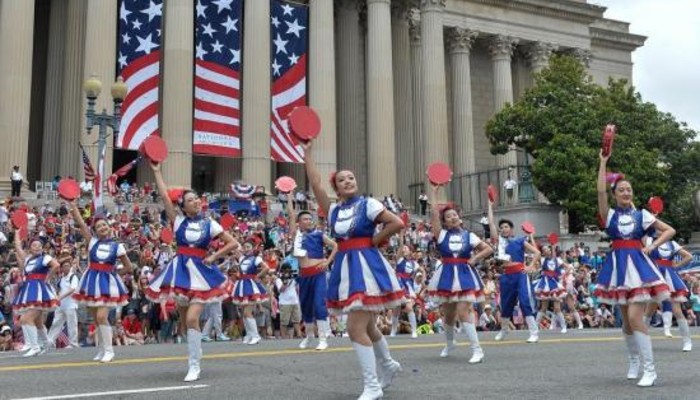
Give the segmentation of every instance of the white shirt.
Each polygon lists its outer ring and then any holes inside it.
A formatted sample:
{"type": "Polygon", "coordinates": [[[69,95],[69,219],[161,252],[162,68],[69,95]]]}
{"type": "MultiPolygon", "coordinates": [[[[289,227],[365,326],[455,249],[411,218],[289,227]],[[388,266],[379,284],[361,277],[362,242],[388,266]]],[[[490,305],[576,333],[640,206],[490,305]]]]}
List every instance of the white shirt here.
{"type": "Polygon", "coordinates": [[[282,292],[283,281],[278,277],[275,282],[276,287],[280,291],[278,305],[295,305],[299,304],[299,297],[297,289],[297,285],[296,280],[292,279],[288,282],[286,289],[282,292]]]}
{"type": "Polygon", "coordinates": [[[488,326],[489,323],[494,322],[495,322],[495,319],[492,314],[490,317],[486,312],[482,312],[479,319],[479,326],[483,328],[488,326]]]}
{"type": "MultiPolygon", "coordinates": [[[[71,273],[61,278],[58,285],[59,287],[59,297],[67,293],[71,290],[78,291],[79,280],[77,275],[71,273]]],[[[72,296],[67,296],[61,300],[60,305],[60,310],[73,310],[78,308],[77,301],[72,298],[72,296]]]]}
{"type": "Polygon", "coordinates": [[[91,192],[93,189],[93,183],[90,181],[84,181],[80,183],[80,188],[82,192],[91,192]]]}
{"type": "Polygon", "coordinates": [[[8,221],[8,217],[9,218],[7,209],[3,206],[0,206],[0,224],[4,224],[8,221]]]}
{"type": "Polygon", "coordinates": [[[6,244],[7,240],[7,238],[1,231],[0,234],[0,245],[2,245],[6,244]]]}
{"type": "Polygon", "coordinates": [[[517,185],[517,182],[511,178],[508,178],[504,183],[504,185],[503,185],[506,190],[510,190],[514,189],[517,185]]]}
{"type": "Polygon", "coordinates": [[[16,171],[12,171],[11,174],[11,180],[14,181],[21,181],[23,180],[23,176],[20,172],[16,171]]]}
{"type": "Polygon", "coordinates": [[[28,223],[27,226],[29,232],[34,231],[34,230],[36,227],[37,222],[37,218],[35,214],[30,212],[27,212],[28,223]]]}

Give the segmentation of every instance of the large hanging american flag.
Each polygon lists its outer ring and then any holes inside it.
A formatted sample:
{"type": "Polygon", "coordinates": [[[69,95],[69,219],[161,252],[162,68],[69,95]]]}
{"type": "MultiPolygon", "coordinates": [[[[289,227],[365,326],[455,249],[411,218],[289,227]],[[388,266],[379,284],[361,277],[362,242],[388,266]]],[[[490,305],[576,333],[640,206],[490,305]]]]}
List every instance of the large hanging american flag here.
{"type": "Polygon", "coordinates": [[[196,46],[194,88],[193,153],[220,156],[237,157],[241,155],[240,134],[240,79],[241,57],[241,10],[242,0],[198,0],[196,7],[196,46]]]}
{"type": "Polygon", "coordinates": [[[288,114],[296,107],[307,104],[306,92],[308,37],[308,8],[303,5],[293,5],[277,0],[272,0],[271,4],[272,80],[271,95],[272,99],[271,116],[271,154],[274,161],[303,163],[303,150],[289,130],[287,119],[288,114]]]}
{"type": "Polygon", "coordinates": [[[117,71],[128,87],[128,92],[122,106],[122,117],[118,136],[115,141],[115,147],[123,149],[137,150],[145,138],[153,134],[160,134],[158,121],[159,105],[160,62],[162,0],[119,0],[118,58],[117,71]]]}

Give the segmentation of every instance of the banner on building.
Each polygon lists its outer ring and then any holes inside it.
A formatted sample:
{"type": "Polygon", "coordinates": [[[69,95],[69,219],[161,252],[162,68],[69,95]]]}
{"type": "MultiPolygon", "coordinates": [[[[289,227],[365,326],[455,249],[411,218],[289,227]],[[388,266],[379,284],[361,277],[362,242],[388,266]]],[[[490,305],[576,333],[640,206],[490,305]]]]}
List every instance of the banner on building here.
{"type": "Polygon", "coordinates": [[[297,106],[307,105],[307,66],[308,44],[308,7],[304,5],[292,4],[277,0],[271,0],[271,7],[271,150],[272,160],[280,162],[286,162],[303,163],[303,150],[297,140],[290,132],[287,119],[288,114],[297,106]]]}
{"type": "Polygon", "coordinates": [[[215,0],[196,0],[194,82],[193,153],[204,155],[236,157],[241,156],[240,127],[240,93],[242,0],[223,1],[215,0]]]}
{"type": "Polygon", "coordinates": [[[160,65],[162,34],[161,28],[163,0],[119,0],[119,17],[117,47],[117,74],[122,77],[128,88],[128,93],[122,105],[122,117],[118,135],[115,139],[115,147],[120,149],[137,150],[145,138],[154,134],[159,135],[159,99],[160,65]]]}

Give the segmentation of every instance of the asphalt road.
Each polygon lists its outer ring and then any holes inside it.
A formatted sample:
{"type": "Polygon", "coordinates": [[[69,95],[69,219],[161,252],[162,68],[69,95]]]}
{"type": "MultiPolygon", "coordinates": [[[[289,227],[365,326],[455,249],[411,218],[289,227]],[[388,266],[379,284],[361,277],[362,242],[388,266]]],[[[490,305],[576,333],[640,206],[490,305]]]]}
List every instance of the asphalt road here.
{"type": "MultiPolygon", "coordinates": [[[[138,347],[117,347],[116,361],[106,365],[92,362],[93,348],[56,351],[47,355],[26,359],[19,357],[18,353],[0,353],[0,399],[55,398],[148,399],[300,399],[346,400],[355,399],[362,390],[357,361],[347,339],[333,339],[331,348],[323,352],[296,349],[297,341],[276,340],[263,342],[257,346],[247,346],[230,342],[205,344],[201,379],[193,384],[182,383],[186,368],[186,345],[153,345],[138,347]],[[121,392],[97,397],[96,392],[121,392]],[[133,390],[154,390],[140,393],[122,392],[133,390]]],[[[665,339],[657,329],[652,332],[658,375],[657,387],[643,389],[625,379],[627,365],[623,342],[619,330],[571,331],[565,335],[544,331],[538,344],[525,344],[526,332],[514,332],[503,342],[494,342],[492,333],[479,334],[487,357],[481,365],[468,365],[470,351],[463,334],[458,336],[461,345],[448,359],[438,358],[444,340],[441,335],[422,336],[413,340],[406,337],[390,338],[394,358],[402,362],[404,370],[385,393],[385,399],[636,399],[700,399],[700,330],[693,329],[696,351],[689,353],[682,353],[680,338],[665,339]]]]}

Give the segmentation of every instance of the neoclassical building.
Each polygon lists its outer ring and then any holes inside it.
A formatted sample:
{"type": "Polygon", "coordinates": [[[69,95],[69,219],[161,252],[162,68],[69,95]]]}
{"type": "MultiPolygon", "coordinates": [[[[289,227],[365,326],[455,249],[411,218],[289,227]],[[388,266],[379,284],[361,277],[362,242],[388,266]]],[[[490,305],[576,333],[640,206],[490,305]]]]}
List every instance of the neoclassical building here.
{"type": "MultiPolygon", "coordinates": [[[[501,185],[508,173],[521,181],[526,158],[516,150],[504,156],[492,156],[483,130],[487,120],[507,103],[518,99],[555,52],[574,54],[585,64],[596,82],[604,85],[610,77],[632,79],[631,52],[644,43],[645,37],[629,33],[628,23],[604,18],[605,8],[577,0],[295,0],[309,6],[308,99],[321,116],[323,131],[313,151],[324,174],[341,167],[355,170],[363,191],[379,196],[394,193],[408,201],[417,196],[427,163],[439,161],[449,162],[462,185],[451,193],[467,209],[481,209],[481,189],[491,181],[501,185]]],[[[59,175],[81,176],[80,141],[94,159],[96,134],[85,134],[85,103],[81,83],[94,72],[107,89],[115,76],[118,0],[0,0],[0,138],[0,167],[3,189],[12,165],[20,165],[29,183],[59,175]]],[[[304,179],[300,165],[272,163],[269,154],[270,30],[270,2],[263,0],[243,0],[243,43],[241,124],[242,158],[236,159],[201,157],[192,154],[192,89],[195,0],[167,0],[163,6],[163,28],[160,127],[172,153],[164,168],[167,182],[210,191],[220,191],[236,178],[269,187],[277,176],[288,174],[304,179]]],[[[107,173],[123,164],[122,155],[107,151],[107,173]]],[[[109,92],[98,98],[98,109],[112,110],[109,92]]],[[[138,168],[138,180],[150,180],[148,168],[138,168]]]]}

